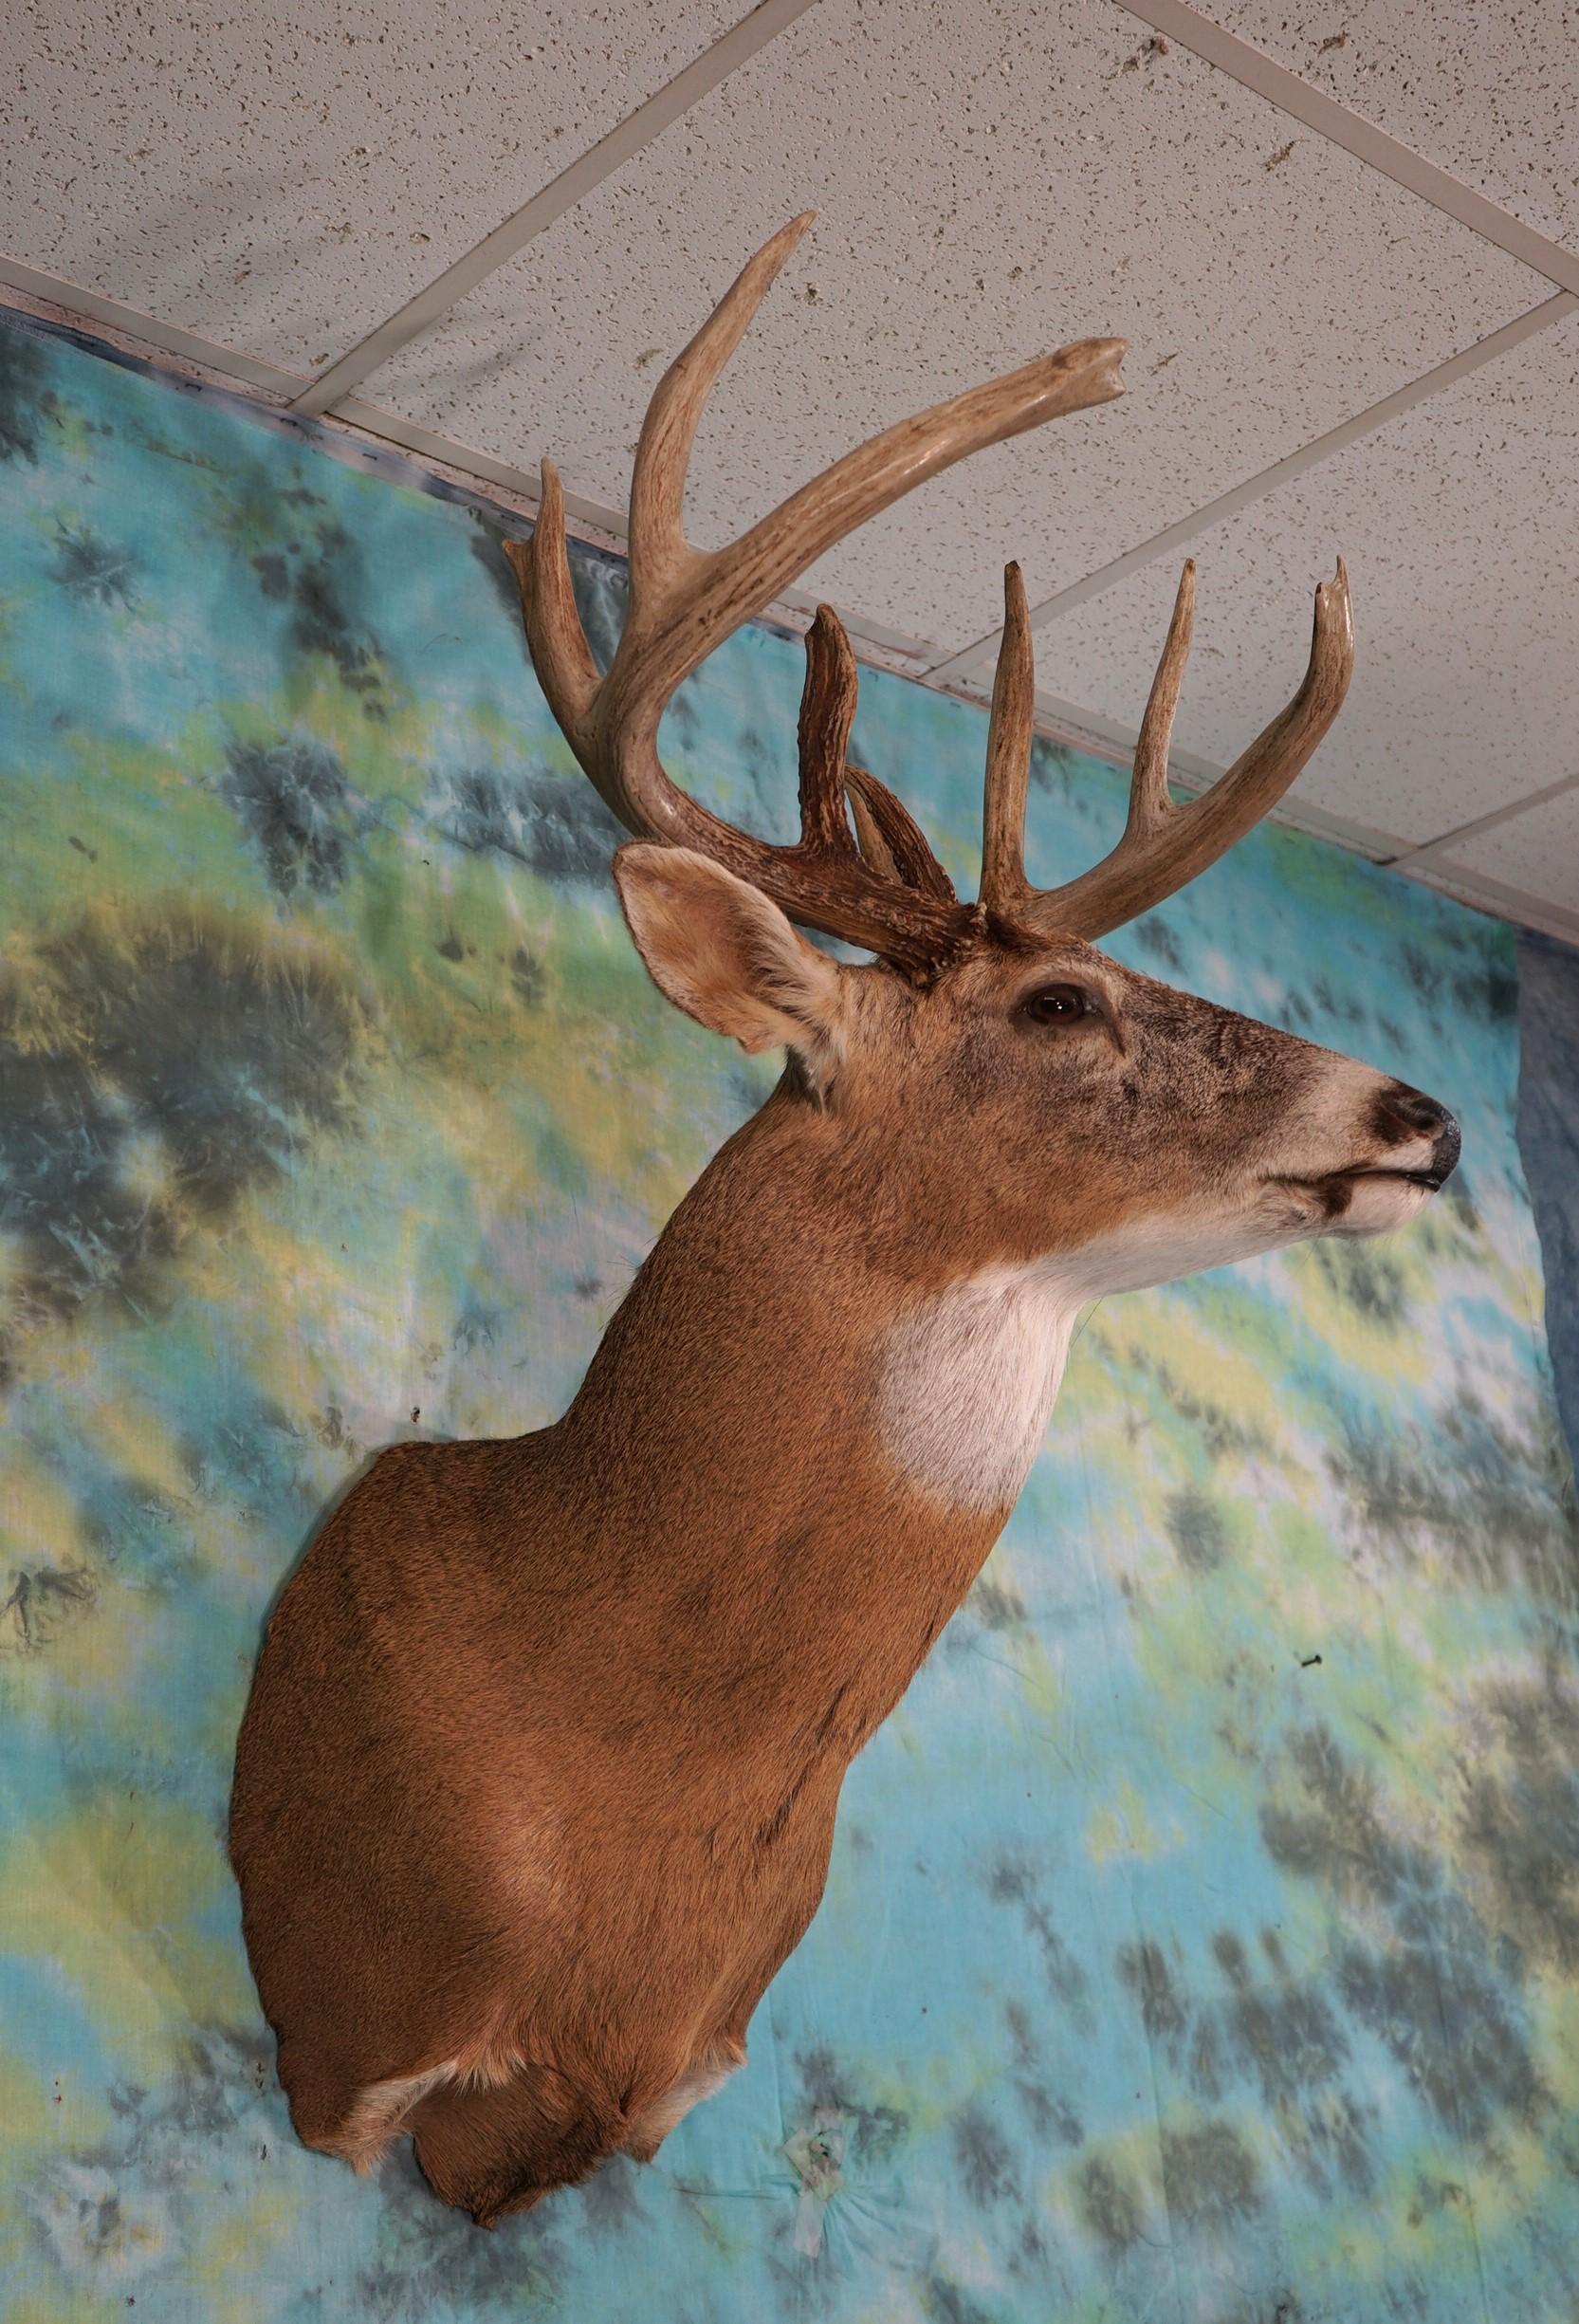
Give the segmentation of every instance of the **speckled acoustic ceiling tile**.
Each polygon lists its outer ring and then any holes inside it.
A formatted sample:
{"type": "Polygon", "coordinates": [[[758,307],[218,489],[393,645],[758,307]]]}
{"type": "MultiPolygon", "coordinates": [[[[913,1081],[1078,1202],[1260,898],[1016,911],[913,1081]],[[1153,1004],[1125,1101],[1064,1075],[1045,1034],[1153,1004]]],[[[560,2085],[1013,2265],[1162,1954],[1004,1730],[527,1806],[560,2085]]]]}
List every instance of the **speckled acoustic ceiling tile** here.
{"type": "MultiPolygon", "coordinates": [[[[1199,570],[1197,641],[1176,731],[1180,746],[1220,765],[1230,761],[1294,688],[1308,645],[1309,591],[1342,550],[1351,569],[1358,646],[1355,677],[1341,718],[1300,780],[1299,798],[1323,809],[1423,842],[1570,773],[1579,721],[1579,318],[1570,318],[1191,543],[1199,570]]],[[[1037,638],[1038,676],[1047,689],[1137,726],[1178,577],[1176,560],[1153,563],[1042,629],[1037,638]]]]}
{"type": "Polygon", "coordinates": [[[290,370],[315,371],[396,308],[709,46],[745,10],[745,0],[689,0],[681,10],[653,0],[535,0],[530,9],[501,9],[493,0],[308,1],[180,9],[119,0],[12,0],[4,12],[6,166],[0,173],[0,248],[23,263],[290,370]]]}
{"type": "Polygon", "coordinates": [[[856,614],[954,651],[999,618],[1001,563],[1019,556],[1034,598],[1060,587],[1537,303],[1548,284],[1177,46],[1160,46],[1122,9],[1083,0],[982,0],[969,10],[824,0],[362,390],[367,398],[487,452],[527,465],[552,451],[572,491],[622,507],[641,410],[660,374],[751,249],[790,214],[813,205],[820,213],[717,391],[698,448],[690,506],[697,539],[725,538],[851,443],[903,414],[1075,336],[1111,332],[1132,340],[1125,401],[994,450],[933,484],[820,562],[811,583],[856,614]]]}
{"type": "MultiPolygon", "coordinates": [[[[1444,852],[1435,862],[1444,874],[1459,870],[1482,876],[1579,913],[1579,790],[1570,791],[1444,852]]],[[[1570,764],[1574,762],[1573,729],[1570,727],[1570,764]]]]}
{"type": "Polygon", "coordinates": [[[1367,0],[1355,7],[1335,0],[1208,0],[1202,12],[1533,228],[1570,245],[1579,231],[1579,9],[1560,0],[1367,0]]]}

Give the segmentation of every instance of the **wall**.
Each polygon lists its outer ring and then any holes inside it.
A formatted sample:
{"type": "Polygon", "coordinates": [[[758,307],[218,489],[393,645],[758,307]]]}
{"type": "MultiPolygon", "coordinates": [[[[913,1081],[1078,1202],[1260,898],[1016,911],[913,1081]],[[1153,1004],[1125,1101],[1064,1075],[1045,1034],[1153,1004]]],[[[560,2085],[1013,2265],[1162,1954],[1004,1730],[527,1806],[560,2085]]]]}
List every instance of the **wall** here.
{"type": "MultiPolygon", "coordinates": [[[[1517,993],[1509,931],[1312,843],[1271,830],[1111,947],[1124,959],[1403,1072],[1461,1113],[1465,1170],[1424,1224],[1392,1245],[1313,1247],[1097,1308],[1081,1331],[1048,1445],[1001,1547],[905,1704],[851,1774],[826,1906],[754,2021],[750,2067],[642,2172],[623,2166],[489,2237],[431,2203],[402,2154],[368,2185],[292,2141],[247,1972],[221,1841],[232,1738],[265,1610],[332,1494],[381,1442],[526,1429],[557,1413],[667,1209],[770,1079],[660,1004],[627,946],[605,875],[612,832],[534,689],[490,522],[329,455],[309,438],[33,331],[0,325],[1,1199],[4,1203],[0,1927],[0,2316],[14,2324],[109,2319],[598,2319],[1261,2324],[1570,2315],[1579,2295],[1579,1689],[1574,1683],[1575,1533],[1541,1320],[1541,1271],[1515,1136],[1517,993]]],[[[669,718],[670,761],[702,794],[781,832],[791,798],[799,648],[760,628],[721,652],[669,718]]],[[[855,742],[969,875],[984,723],[973,710],[868,673],[855,742]]],[[[1059,876],[1115,835],[1123,787],[1110,768],[1037,747],[1032,876],[1059,876]]],[[[578,581],[595,627],[617,620],[618,568],[585,559],[578,581]]]]}
{"type": "Polygon", "coordinates": [[[1517,1113],[1518,1138],[1529,1182],[1549,1291],[1548,1328],[1556,1398],[1568,1447],[1579,1447],[1579,952],[1540,934],[1525,932],[1518,942],[1519,1021],[1522,1057],[1517,1113]]]}

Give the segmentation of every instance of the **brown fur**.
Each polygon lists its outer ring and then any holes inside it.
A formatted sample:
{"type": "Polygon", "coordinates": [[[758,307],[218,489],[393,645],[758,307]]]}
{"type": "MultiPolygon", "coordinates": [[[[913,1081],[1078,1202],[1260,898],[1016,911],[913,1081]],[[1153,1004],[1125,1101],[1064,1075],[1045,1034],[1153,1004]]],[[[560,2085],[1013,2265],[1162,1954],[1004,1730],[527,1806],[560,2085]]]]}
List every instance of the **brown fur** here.
{"type": "Polygon", "coordinates": [[[330,1519],[284,1593],[268,1629],[238,1745],[231,1833],[250,1955],[301,2137],[364,2164],[402,2127],[436,2192],[487,2223],[583,2175],[614,2150],[649,2155],[689,2100],[742,2057],[750,2012],[818,1906],[845,1768],[898,1698],[980,1569],[1008,1511],[944,1507],[910,1485],[884,1451],[873,1405],[884,1334],[949,1285],[1217,1206],[1257,1248],[1341,1223],[1357,1168],[1383,1168],[1418,1134],[1387,1109],[1396,1082],[1122,969],[1080,944],[990,948],[920,995],[884,969],[797,970],[799,937],[697,877],[690,931],[631,918],[661,982],[687,943],[714,948],[691,986],[732,979],[797,1041],[797,1066],[763,1110],[728,1142],[669,1223],[559,1424],[520,1439],[388,1449],[330,1519]],[[1065,1031],[1029,1024],[1020,1003],[1041,982],[1075,976],[1103,997],[1104,1017],[1065,1031]],[[376,2090],[444,2067],[451,2077],[405,2096],[376,2090]]]}

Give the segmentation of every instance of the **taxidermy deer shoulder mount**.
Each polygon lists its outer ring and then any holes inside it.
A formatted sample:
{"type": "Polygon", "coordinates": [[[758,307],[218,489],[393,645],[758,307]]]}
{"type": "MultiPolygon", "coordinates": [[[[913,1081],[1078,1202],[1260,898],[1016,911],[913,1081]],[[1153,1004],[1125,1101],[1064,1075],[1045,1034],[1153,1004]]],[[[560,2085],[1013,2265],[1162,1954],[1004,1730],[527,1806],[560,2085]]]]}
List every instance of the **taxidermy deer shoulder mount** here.
{"type": "Polygon", "coordinates": [[[633,942],[661,991],[707,1028],[791,1061],[772,1097],[720,1153],[668,1223],[559,1423],[519,1439],[389,1448],[334,1513],[285,1591],[269,1625],[239,1741],[230,1831],[250,1957],[301,2138],[364,2168],[403,2130],[435,2193],[487,2225],[623,2151],[642,2159],[744,2059],[747,2020],[819,1903],[845,1768],[901,1695],[991,1550],[1037,1451],[1082,1303],[1321,1234],[1373,1235],[1413,1219],[1455,1165],[1459,1131],[1443,1107],[1395,1079],[1118,967],[1092,941],[1182,888],[1285,793],[1339,710],[1353,659],[1345,572],[1317,590],[1309,668],[1293,700],[1203,797],[1170,802],[1166,759],[1192,621],[1187,566],[1139,740],[1127,829],[1107,860],[1052,891],[1030,887],[1021,863],[1034,692],[1025,598],[1013,566],[987,744],[981,899],[964,903],[898,798],[846,759],[856,675],[843,630],[825,607],[810,631],[799,731],[800,839],[771,846],[716,819],[670,782],[655,747],[663,706],[707,654],[861,522],[972,451],[1117,396],[1122,341],[1088,339],[901,422],[844,457],[725,549],[697,551],[681,529],[686,468],[705,398],[808,220],[799,219],[754,258],[655,392],[634,456],[628,619],[612,667],[598,673],[573,604],[560,485],[546,461],[534,536],[512,551],[537,676],[587,776],[633,834],[614,871],[633,942]],[[873,963],[845,966],[807,942],[797,924],[863,947],[873,963]]]}

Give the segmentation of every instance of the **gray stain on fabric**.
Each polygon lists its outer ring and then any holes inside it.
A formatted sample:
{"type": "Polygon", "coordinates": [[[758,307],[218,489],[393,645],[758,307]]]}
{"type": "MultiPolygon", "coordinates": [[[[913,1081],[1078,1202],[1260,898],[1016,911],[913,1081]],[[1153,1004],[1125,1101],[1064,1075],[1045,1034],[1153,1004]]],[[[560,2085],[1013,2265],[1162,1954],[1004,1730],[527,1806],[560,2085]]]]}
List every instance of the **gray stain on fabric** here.
{"type": "Polygon", "coordinates": [[[1084,1971],[1060,1936],[1038,1891],[1038,1877],[1024,1857],[1005,1851],[985,1872],[982,1881],[989,1898],[997,1904],[1017,1909],[1025,1927],[1039,1948],[1051,1992],[1070,2012],[1076,2025],[1089,2025],[1092,2017],[1089,1984],[1084,1971]]]}
{"type": "Polygon", "coordinates": [[[820,2045],[795,2056],[795,2069],[800,2084],[800,2103],[794,2114],[796,2124],[811,2123],[822,2112],[842,2117],[848,2142],[847,2150],[852,2167],[864,2168],[890,2163],[909,2134],[909,2116],[888,2106],[867,2107],[854,2093],[854,2089],[830,2048],[820,2045]]]}
{"type": "Polygon", "coordinates": [[[951,2135],[955,2165],[968,2199],[979,2208],[986,2208],[1019,2195],[1019,2184],[1010,2149],[1001,2132],[979,2106],[968,2105],[955,2116],[951,2135]]]}
{"type": "Polygon", "coordinates": [[[1363,1522],[1387,1558],[1423,1559],[1433,1571],[1444,1566],[1460,1585],[1492,1592],[1521,1584],[1541,1599],[1570,1612],[1579,1606],[1579,1565],[1572,1470],[1552,1416],[1531,1398],[1515,1413],[1493,1413],[1470,1386],[1461,1386],[1436,1416],[1431,1440],[1381,1420],[1347,1419],[1341,1450],[1327,1456],[1330,1472],[1356,1507],[1363,1522]]]}
{"type": "Polygon", "coordinates": [[[1079,2171],[1075,2184],[1078,2207],[1087,2226],[1113,2260],[1122,2258],[1143,2236],[1145,2215],[1141,2199],[1129,2176],[1105,2156],[1093,2156],[1079,2171]]]}
{"type": "Polygon", "coordinates": [[[503,545],[505,539],[521,539],[519,530],[508,529],[486,509],[468,510],[472,526],[468,537],[468,548],[486,577],[515,634],[521,634],[522,618],[519,590],[512,568],[504,555],[503,545]]]}
{"type": "Polygon", "coordinates": [[[1242,2229],[1265,2205],[1255,2157],[1230,2122],[1217,2117],[1182,2130],[1165,2126],[1161,2132],[1162,2177],[1169,2214],[1178,2221],[1225,2237],[1242,2229]]]}
{"type": "Polygon", "coordinates": [[[588,2234],[599,2238],[611,2234],[621,2234],[641,2223],[645,2217],[639,2198],[637,2167],[625,2156],[611,2156],[576,2190],[588,2234]]]}
{"type": "Polygon", "coordinates": [[[79,605],[129,608],[136,597],[137,563],[132,554],[106,542],[85,526],[75,527],[58,520],[52,577],[59,587],[79,605]]]}
{"type": "Polygon", "coordinates": [[[1351,2048],[1336,2009],[1317,1980],[1292,1976],[1275,1931],[1263,1930],[1258,1950],[1273,1974],[1270,1981],[1259,1974],[1243,1941],[1233,1929],[1220,1928],[1211,1946],[1221,1987],[1216,1995],[1198,1996],[1154,1940],[1145,1939],[1118,1949],[1118,1975],[1134,1999],[1148,2041],[1197,2100],[1218,2105],[1232,2087],[1251,2084],[1269,2117],[1277,2121],[1289,2158],[1317,2193],[1331,2195],[1334,2172],[1359,2190],[1370,2185],[1366,2103],[1343,2084],[1351,2048]]]}
{"type": "Polygon", "coordinates": [[[381,720],[387,715],[381,697],[385,658],[378,637],[352,610],[364,594],[361,554],[350,534],[332,516],[307,522],[283,544],[255,552],[250,561],[264,597],[287,608],[287,642],[299,655],[321,655],[333,662],[342,685],[359,699],[365,716],[381,720]]]}
{"type": "Polygon", "coordinates": [[[1185,2030],[1188,2015],[1160,1946],[1148,1938],[1118,1948],[1117,1963],[1120,1977],[1137,2001],[1145,2031],[1151,2041],[1176,2042],[1185,2030]]]}
{"type": "Polygon", "coordinates": [[[176,902],[120,926],[97,918],[37,944],[28,989],[0,985],[0,1222],[13,1240],[12,1326],[71,1319],[95,1297],[156,1298],[164,1265],[193,1223],[221,1221],[246,1189],[278,1173],[311,1135],[348,1129],[362,1011],[352,988],[324,956],[283,951],[273,931],[200,915],[176,902]],[[40,1041],[32,1026],[44,1021],[65,1030],[40,1041]]]}
{"type": "Polygon", "coordinates": [[[469,853],[498,853],[523,864],[555,883],[604,883],[615,851],[626,835],[587,782],[532,767],[476,766],[436,769],[430,783],[428,807],[434,827],[444,839],[469,853]]]}
{"type": "Polygon", "coordinates": [[[934,2274],[924,2280],[920,2288],[923,2312],[929,2324],[995,2324],[994,2317],[952,2279],[934,2274]]]}
{"type": "MultiPolygon", "coordinates": [[[[225,2156],[224,2169],[237,2168],[243,2151],[254,2153],[258,2103],[267,2089],[273,2044],[266,2035],[199,2022],[174,2040],[170,2071],[154,2090],[129,2080],[111,2082],[102,2093],[109,2119],[104,2135],[79,2147],[61,2146],[48,2152],[20,2191],[46,2241],[74,2278],[79,2294],[108,2296],[120,2304],[127,2255],[168,2233],[170,2218],[181,2241],[197,2232],[201,2199],[186,2159],[194,2145],[225,2156]]],[[[142,1933],[126,1926],[118,1934],[132,1942],[142,1933]]]]}
{"type": "Polygon", "coordinates": [[[511,983],[520,999],[528,1006],[537,1006],[543,998],[544,975],[542,961],[523,944],[516,948],[509,964],[511,983]]]}
{"type": "Polygon", "coordinates": [[[43,345],[28,333],[0,325],[0,461],[23,461],[36,466],[43,427],[57,420],[61,412],[58,398],[50,384],[52,365],[43,345]]]}
{"type": "Polygon", "coordinates": [[[1153,972],[1166,976],[1183,974],[1186,966],[1184,950],[1166,922],[1155,913],[1145,914],[1133,924],[1129,932],[1140,950],[1145,954],[1153,972]]]}
{"type": "Polygon", "coordinates": [[[990,1566],[971,1589],[964,1610],[967,1616],[972,1616],[985,1629],[1002,1633],[1024,1624],[1026,1610],[1023,1599],[1007,1574],[997,1575],[990,1566]]]}
{"type": "Polygon", "coordinates": [[[1323,1240],[1311,1245],[1311,1260],[1334,1292],[1366,1321],[1378,1328],[1395,1332],[1408,1320],[1409,1303],[1405,1270],[1389,1253],[1368,1242],[1323,1240]]]}
{"type": "Polygon", "coordinates": [[[1004,2016],[1010,2036],[1015,2072],[1012,2084],[1030,2128],[1040,2144],[1054,2139],[1070,2148],[1078,2146],[1085,2136],[1082,2122],[1066,2096],[1055,2092],[1044,2079],[1037,2078],[1043,2062],[1041,2047],[1034,2032],[1031,2011],[1021,2002],[1011,1998],[1003,2003],[1004,2016]]]}
{"type": "Polygon", "coordinates": [[[1517,1950],[1496,1946],[1466,1899],[1453,1888],[1447,1868],[1422,1846],[1392,1836],[1382,1820],[1375,1778],[1348,1759],[1328,1730],[1320,1724],[1295,1733],[1290,1751],[1304,1792],[1303,1804],[1267,1803],[1260,1824],[1269,1852],[1283,1870],[1321,1884],[1343,1902],[1386,1915],[1386,1934],[1354,1933],[1337,1956],[1334,1999],[1389,2050],[1424,2107],[1455,2135],[1489,2142],[1503,2118],[1527,2128],[1544,2116],[1550,2103],[1525,2036],[1517,1950]]]}
{"type": "Polygon", "coordinates": [[[1126,1352],[1125,1365],[1142,1379],[1151,1379],[1171,1408],[1199,1436],[1212,1461],[1233,1456],[1276,1457],[1276,1448],[1259,1425],[1242,1420],[1223,1406],[1182,1380],[1165,1360],[1144,1348],[1133,1348],[1126,1352]]]}
{"type": "Polygon", "coordinates": [[[1197,1572],[1207,1573],[1221,1563],[1226,1546],[1226,1531],[1221,1514],[1211,1496],[1191,1485],[1172,1495],[1165,1507],[1164,1523],[1182,1563],[1197,1572]]]}
{"type": "Polygon", "coordinates": [[[1033,741],[1030,761],[1030,784],[1035,791],[1056,797],[1065,807],[1084,806],[1086,788],[1083,765],[1079,755],[1068,746],[1038,734],[1033,741]]]}
{"type": "Polygon", "coordinates": [[[385,2160],[379,2175],[380,2226],[375,2257],[357,2275],[347,2311],[375,2324],[426,2324],[444,2311],[492,2316],[556,2309],[561,2294],[567,2261],[559,2233],[571,2223],[546,2205],[503,2219],[492,2233],[480,2233],[466,2215],[436,2204],[416,2167],[409,2142],[401,2138],[385,2160]]]}
{"type": "Polygon", "coordinates": [[[1264,2105],[1273,2112],[1292,2108],[1312,2091],[1335,2080],[1349,2058],[1349,2043],[1316,1984],[1285,1980],[1270,1986],[1253,1977],[1243,1946],[1236,1933],[1222,1928],[1214,1939],[1213,1949],[1232,1994],[1221,2015],[1236,2061],[1255,2075],[1264,2105]]]}
{"type": "Polygon", "coordinates": [[[1397,954],[1406,982],[1438,1026],[1450,1017],[1467,1013],[1497,1022],[1517,1014],[1517,979],[1495,934],[1489,940],[1478,931],[1440,929],[1434,932],[1433,950],[1429,953],[1414,943],[1404,942],[1397,954]]]}
{"type": "Polygon", "coordinates": [[[1498,1993],[1484,1964],[1474,1957],[1444,1962],[1443,1922],[1457,1917],[1448,1911],[1439,1916],[1410,1916],[1414,1932],[1391,1947],[1356,1943],[1343,1949],[1337,1984],[1346,2005],[1384,2041],[1418,2093],[1445,2130],[1486,2143],[1504,2118],[1525,2129],[1536,2128],[1550,2102],[1511,2007],[1498,1993]]]}
{"type": "Polygon", "coordinates": [[[1555,1644],[1547,1651],[1538,1680],[1501,1680],[1482,1689],[1479,1708],[1498,1744],[1467,1772],[1459,1832],[1466,1855],[1494,1896],[1497,1923],[1527,1960],[1570,1980],[1579,1974],[1579,1694],[1567,1668],[1572,1646],[1555,1644]]]}
{"type": "Polygon", "coordinates": [[[91,1611],[97,1593],[97,1580],[87,1567],[58,1567],[45,1560],[11,1568],[9,1595],[0,1603],[0,1654],[9,1650],[34,1653],[48,1646],[75,1615],[91,1611]]]}
{"type": "Polygon", "coordinates": [[[351,791],[341,761],[330,747],[312,737],[285,735],[271,743],[232,740],[227,751],[228,767],[220,788],[261,855],[269,884],[281,896],[289,897],[301,886],[319,895],[334,892],[345,879],[356,832],[351,791]]]}

